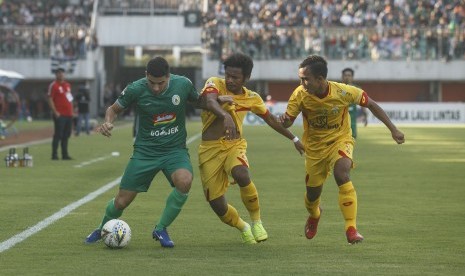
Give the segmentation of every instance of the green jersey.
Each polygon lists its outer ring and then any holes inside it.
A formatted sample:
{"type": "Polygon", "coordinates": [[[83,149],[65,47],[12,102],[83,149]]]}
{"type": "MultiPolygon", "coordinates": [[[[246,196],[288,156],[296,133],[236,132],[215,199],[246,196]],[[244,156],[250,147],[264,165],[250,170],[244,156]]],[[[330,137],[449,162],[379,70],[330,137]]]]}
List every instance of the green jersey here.
{"type": "Polygon", "coordinates": [[[128,85],[117,99],[117,103],[123,108],[127,108],[135,104],[138,121],[136,122],[137,134],[134,144],[134,153],[133,157],[142,158],[146,158],[162,156],[171,151],[182,148],[186,148],[186,140],[187,134],[185,126],[186,108],[187,101],[193,102],[197,101],[199,95],[190,80],[185,77],[171,74],[166,88],[160,95],[155,95],[150,88],[146,78],[140,79],[128,85]]]}
{"type": "MultiPolygon", "coordinates": [[[[357,125],[358,109],[356,104],[350,104],[348,110],[350,115],[351,121],[352,137],[355,138],[357,137],[357,125]]],[[[361,87],[355,84],[348,84],[354,86],[361,89],[361,87]]]]}
{"type": "Polygon", "coordinates": [[[350,116],[351,120],[352,136],[354,138],[356,138],[357,134],[357,105],[355,104],[351,104],[348,109],[350,116]]]}

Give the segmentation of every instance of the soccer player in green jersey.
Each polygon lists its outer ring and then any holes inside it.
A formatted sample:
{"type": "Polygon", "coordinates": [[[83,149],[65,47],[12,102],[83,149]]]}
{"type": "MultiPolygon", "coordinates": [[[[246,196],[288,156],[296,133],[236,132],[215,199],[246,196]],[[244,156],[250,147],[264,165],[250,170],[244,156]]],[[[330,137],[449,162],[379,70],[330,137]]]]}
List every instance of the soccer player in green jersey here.
{"type": "Polygon", "coordinates": [[[166,60],[161,57],[156,57],[148,62],[146,69],[146,77],[129,84],[122,92],[114,104],[107,109],[104,122],[97,130],[103,135],[110,138],[114,120],[123,110],[135,104],[138,118],[136,135],[133,154],[128,163],[120,184],[119,190],[116,196],[108,202],[104,216],[99,227],[86,238],[85,243],[93,243],[101,240],[101,229],[108,220],[119,218],[122,214],[124,209],[129,206],[139,192],[147,192],[156,174],[162,171],[173,188],[166,201],[166,206],[152,234],[153,238],[159,241],[162,247],[173,247],[174,243],[170,238],[166,229],[177,217],[187,199],[193,177],[193,172],[186,143],[185,115],[187,102],[197,103],[199,95],[190,80],[181,76],[170,74],[170,69],[166,60]]]}
{"type": "MultiPolygon", "coordinates": [[[[351,120],[352,137],[355,139],[357,136],[357,105],[355,104],[350,104],[348,108],[349,113],[351,120]]],[[[342,82],[348,85],[351,85],[356,86],[353,84],[354,70],[350,68],[346,68],[342,70],[342,82]]]]}
{"type": "MultiPolygon", "coordinates": [[[[357,129],[358,109],[356,104],[353,104],[349,105],[349,112],[351,120],[352,137],[355,139],[357,136],[357,129]]],[[[353,69],[348,67],[342,70],[342,80],[344,84],[355,86],[360,88],[360,87],[354,84],[354,71],[353,69]]],[[[365,107],[360,107],[361,114],[365,127],[367,124],[367,116],[366,112],[365,107]]]]}
{"type": "Polygon", "coordinates": [[[368,108],[390,131],[392,137],[397,144],[402,144],[405,140],[404,135],[391,121],[382,108],[361,89],[356,87],[327,80],[328,69],[326,60],[322,56],[310,55],[299,66],[299,76],[301,83],[294,91],[290,97],[285,113],[278,118],[284,127],[290,127],[298,115],[302,112],[304,133],[302,139],[305,149],[305,165],[306,173],[305,182],[306,186],[305,205],[309,215],[305,227],[305,235],[307,239],[311,239],[317,234],[317,228],[321,213],[320,204],[323,185],[332,170],[339,192],[338,200],[339,206],[345,221],[345,229],[347,241],[351,244],[363,241],[363,236],[359,234],[356,227],[357,207],[357,196],[352,182],[350,178],[350,171],[353,166],[353,158],[354,140],[351,136],[351,130],[348,115],[348,108],[352,103],[368,108]]]}

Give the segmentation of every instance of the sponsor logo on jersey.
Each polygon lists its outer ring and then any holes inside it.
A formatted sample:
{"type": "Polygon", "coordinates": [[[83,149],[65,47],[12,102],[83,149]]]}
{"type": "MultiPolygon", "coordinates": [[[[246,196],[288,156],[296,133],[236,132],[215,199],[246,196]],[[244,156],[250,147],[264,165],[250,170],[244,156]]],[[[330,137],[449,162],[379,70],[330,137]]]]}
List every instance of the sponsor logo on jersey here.
{"type": "Polygon", "coordinates": [[[165,113],[161,114],[158,114],[153,116],[153,126],[166,124],[168,123],[173,122],[176,120],[176,114],[174,113],[165,113]]]}
{"type": "Polygon", "coordinates": [[[331,108],[331,114],[338,114],[339,112],[339,107],[335,106],[331,108]]]}
{"type": "Polygon", "coordinates": [[[329,124],[329,122],[328,115],[326,114],[324,115],[318,116],[314,118],[309,118],[308,121],[309,126],[316,129],[328,129],[326,130],[333,129],[337,129],[341,126],[340,125],[339,123],[331,124],[333,125],[329,124]]]}
{"type": "Polygon", "coordinates": [[[156,137],[162,136],[166,136],[180,132],[179,131],[179,126],[174,126],[176,127],[170,127],[172,128],[165,129],[165,127],[163,127],[159,130],[152,130],[150,134],[150,135],[156,137]]]}

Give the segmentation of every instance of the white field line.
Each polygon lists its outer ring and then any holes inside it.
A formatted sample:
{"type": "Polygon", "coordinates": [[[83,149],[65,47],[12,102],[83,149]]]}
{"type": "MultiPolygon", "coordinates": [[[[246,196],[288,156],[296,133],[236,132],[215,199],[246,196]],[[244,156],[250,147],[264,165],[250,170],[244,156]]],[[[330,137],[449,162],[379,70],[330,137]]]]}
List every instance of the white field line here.
{"type": "MultiPolygon", "coordinates": [[[[76,201],[68,205],[52,215],[39,222],[35,225],[20,233],[0,243],[0,253],[4,252],[17,244],[25,240],[31,236],[37,233],[67,215],[71,212],[83,205],[91,201],[107,191],[120,183],[121,177],[120,177],[106,184],[100,188],[95,191],[76,201]]],[[[199,138],[200,138],[201,134],[197,134],[187,140],[185,144],[189,144],[199,138]]]]}
{"type": "Polygon", "coordinates": [[[13,147],[16,148],[28,147],[31,146],[45,143],[53,141],[52,140],[52,138],[45,138],[47,139],[38,140],[30,142],[19,144],[15,144],[7,145],[0,147],[0,152],[6,151],[7,150],[13,147]]]}
{"type": "Polygon", "coordinates": [[[88,202],[89,202],[110,189],[120,183],[121,177],[120,177],[107,184],[95,191],[89,194],[77,201],[70,204],[54,214],[46,218],[35,225],[20,233],[0,243],[0,253],[7,250],[17,244],[47,227],[56,221],[64,217],[77,208],[88,202]]]}
{"type": "Polygon", "coordinates": [[[93,159],[92,159],[88,161],[83,162],[77,165],[74,165],[74,168],[81,168],[88,165],[101,161],[103,161],[112,157],[114,156],[112,155],[109,155],[101,157],[93,159]]]}

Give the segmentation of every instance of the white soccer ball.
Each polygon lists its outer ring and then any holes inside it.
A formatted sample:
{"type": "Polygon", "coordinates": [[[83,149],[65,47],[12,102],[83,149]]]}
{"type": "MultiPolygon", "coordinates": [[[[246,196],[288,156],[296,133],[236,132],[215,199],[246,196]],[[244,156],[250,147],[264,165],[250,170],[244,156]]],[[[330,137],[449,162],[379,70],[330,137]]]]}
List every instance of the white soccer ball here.
{"type": "Polygon", "coordinates": [[[103,240],[106,245],[111,248],[122,248],[126,246],[131,239],[131,230],[128,224],[122,220],[118,219],[113,219],[104,224],[102,229],[101,234],[103,240]]]}

